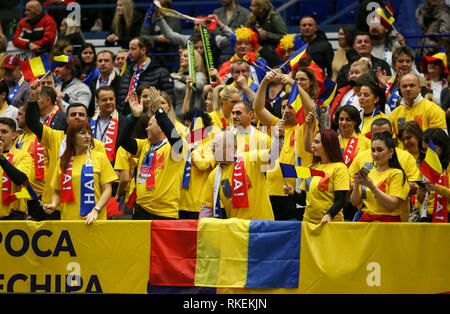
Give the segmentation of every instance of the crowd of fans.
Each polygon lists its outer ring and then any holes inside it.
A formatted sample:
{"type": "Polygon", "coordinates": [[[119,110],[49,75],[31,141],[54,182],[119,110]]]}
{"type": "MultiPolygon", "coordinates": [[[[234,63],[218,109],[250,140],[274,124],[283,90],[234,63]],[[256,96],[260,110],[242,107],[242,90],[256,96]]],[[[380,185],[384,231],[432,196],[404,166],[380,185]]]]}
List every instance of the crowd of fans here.
{"type": "MultiPolygon", "coordinates": [[[[164,15],[157,6],[150,17],[131,0],[117,0],[115,11],[108,16],[96,10],[88,15],[93,28],[110,29],[102,48],[97,48],[84,38],[83,29],[59,11],[45,12],[45,5],[72,1],[47,1],[43,6],[38,0],[26,2],[24,17],[18,24],[11,41],[20,54],[6,54],[7,41],[5,36],[0,37],[0,149],[0,166],[3,177],[0,219],[85,219],[88,224],[98,219],[195,219],[202,217],[283,220],[295,219],[318,223],[333,221],[432,221],[438,208],[450,209],[449,169],[450,143],[448,132],[450,113],[449,71],[447,62],[448,38],[433,35],[450,33],[450,10],[444,0],[428,0],[418,6],[416,16],[424,37],[416,51],[407,46],[401,34],[368,18],[367,1],[361,1],[355,25],[340,25],[338,33],[339,48],[335,51],[313,17],[303,16],[299,22],[299,33],[288,34],[285,21],[268,0],[252,0],[248,9],[231,0],[220,0],[221,5],[207,16],[194,19],[192,36],[182,33],[180,19],[164,15]],[[24,80],[20,61],[47,53],[51,59],[63,55],[71,56],[70,61],[32,82],[24,80]],[[431,139],[443,170],[435,185],[419,171],[431,139]],[[201,33],[202,26],[208,27],[212,64],[207,59],[201,33]],[[336,92],[325,106],[319,99],[327,90],[327,82],[336,82],[336,92]],[[294,67],[289,65],[290,57],[307,43],[306,55],[294,67]],[[297,173],[308,170],[310,175],[287,176],[285,165],[296,166],[297,173]],[[189,66],[192,58],[195,62],[195,76],[189,66]],[[173,71],[167,65],[174,62],[180,66],[173,71]],[[191,42],[193,49],[191,60],[187,47],[191,42]]],[[[171,0],[161,0],[161,7],[171,8],[171,0]]]]}

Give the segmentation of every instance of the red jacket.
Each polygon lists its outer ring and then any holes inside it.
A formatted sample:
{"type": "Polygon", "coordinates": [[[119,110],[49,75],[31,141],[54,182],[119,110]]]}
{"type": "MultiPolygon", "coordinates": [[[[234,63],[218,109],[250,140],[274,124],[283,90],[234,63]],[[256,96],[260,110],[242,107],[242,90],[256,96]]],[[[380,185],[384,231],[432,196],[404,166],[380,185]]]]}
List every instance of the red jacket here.
{"type": "Polygon", "coordinates": [[[44,13],[34,19],[30,19],[26,18],[21,19],[12,40],[15,47],[23,49],[28,49],[28,44],[32,42],[42,47],[42,52],[50,50],[54,44],[57,32],[57,25],[54,19],[49,15],[44,13]]]}

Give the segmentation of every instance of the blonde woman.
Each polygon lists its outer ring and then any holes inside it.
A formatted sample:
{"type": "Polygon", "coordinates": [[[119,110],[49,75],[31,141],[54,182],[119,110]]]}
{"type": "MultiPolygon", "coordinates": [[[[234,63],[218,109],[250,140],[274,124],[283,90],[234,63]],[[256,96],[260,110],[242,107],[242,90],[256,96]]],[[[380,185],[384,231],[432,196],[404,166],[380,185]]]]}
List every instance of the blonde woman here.
{"type": "MultiPolygon", "coordinates": [[[[86,41],[84,36],[79,25],[78,27],[75,22],[70,19],[64,18],[61,22],[59,30],[60,30],[60,34],[58,42],[62,40],[70,42],[71,45],[82,46],[86,41]]],[[[79,52],[79,48],[72,47],[72,50],[70,54],[75,55],[79,52]]]]}
{"type": "Polygon", "coordinates": [[[207,78],[202,57],[198,52],[194,50],[195,67],[196,75],[196,82],[194,91],[190,86],[188,82],[192,82],[193,78],[189,74],[189,66],[188,49],[180,49],[179,54],[180,67],[179,68],[178,73],[172,73],[171,76],[174,80],[174,88],[176,107],[176,114],[180,117],[191,109],[195,108],[199,109],[204,107],[203,89],[207,82],[207,78]]]}
{"type": "Polygon", "coordinates": [[[128,49],[128,44],[130,40],[140,34],[140,29],[144,21],[144,15],[136,8],[133,0],[118,0],[116,9],[114,17],[111,26],[111,32],[107,37],[105,41],[105,46],[113,46],[117,44],[123,48],[128,49]]]}
{"type": "Polygon", "coordinates": [[[216,134],[216,130],[226,129],[228,127],[232,126],[232,109],[235,102],[241,100],[240,94],[238,89],[234,87],[227,85],[218,85],[214,90],[213,100],[217,109],[209,113],[212,120],[212,124],[214,129],[216,134]]]}

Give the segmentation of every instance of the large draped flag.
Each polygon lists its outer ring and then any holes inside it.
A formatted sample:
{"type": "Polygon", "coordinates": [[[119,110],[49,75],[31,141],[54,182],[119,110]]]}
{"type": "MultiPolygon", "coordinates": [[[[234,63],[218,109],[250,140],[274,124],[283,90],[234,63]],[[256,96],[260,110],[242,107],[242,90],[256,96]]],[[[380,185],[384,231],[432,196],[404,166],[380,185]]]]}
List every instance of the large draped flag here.
{"type": "Polygon", "coordinates": [[[291,90],[291,92],[288,100],[287,105],[292,107],[295,111],[295,115],[297,122],[298,120],[299,125],[302,125],[304,123],[305,119],[304,107],[303,107],[301,98],[299,93],[298,86],[297,82],[295,82],[291,90]]]}
{"type": "Polygon", "coordinates": [[[298,287],[299,277],[301,222],[297,221],[273,221],[230,219],[203,218],[199,220],[170,221],[156,220],[151,221],[151,247],[149,284],[153,286],[186,286],[252,288],[298,287]]]}
{"type": "Polygon", "coordinates": [[[281,170],[284,178],[301,178],[305,179],[310,177],[313,176],[317,176],[324,177],[325,175],[324,171],[313,169],[308,167],[292,165],[291,164],[279,163],[280,167],[281,170]]]}
{"type": "Polygon", "coordinates": [[[430,138],[429,143],[424,160],[420,164],[419,168],[423,175],[426,176],[429,181],[433,184],[437,183],[440,176],[443,171],[437,152],[432,140],[430,138]]]}
{"type": "Polygon", "coordinates": [[[327,107],[333,101],[337,88],[337,83],[333,81],[326,78],[325,77],[324,84],[324,90],[317,98],[317,104],[320,106],[327,107]]]}
{"type": "Polygon", "coordinates": [[[375,11],[380,20],[381,25],[382,25],[386,28],[384,29],[389,29],[393,24],[395,20],[394,16],[394,12],[392,8],[389,3],[384,6],[382,6],[378,7],[375,11]]]}
{"type": "Polygon", "coordinates": [[[25,60],[21,62],[21,69],[25,80],[29,82],[30,84],[34,81],[40,76],[47,74],[51,70],[50,61],[48,53],[46,53],[39,56],[25,60]]]}

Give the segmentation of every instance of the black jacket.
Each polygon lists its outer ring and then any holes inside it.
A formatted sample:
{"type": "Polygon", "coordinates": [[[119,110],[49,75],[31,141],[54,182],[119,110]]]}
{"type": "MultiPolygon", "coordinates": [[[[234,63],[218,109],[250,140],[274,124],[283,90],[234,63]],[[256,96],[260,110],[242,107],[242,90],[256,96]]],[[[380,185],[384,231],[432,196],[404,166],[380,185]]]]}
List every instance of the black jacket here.
{"type": "MultiPolygon", "coordinates": [[[[145,71],[140,74],[138,86],[135,88],[138,88],[140,84],[146,83],[152,86],[161,91],[164,91],[168,93],[172,100],[172,103],[174,103],[174,97],[173,82],[170,76],[168,69],[163,67],[159,60],[156,58],[152,58],[150,64],[145,71]]],[[[117,99],[117,107],[118,112],[126,116],[131,112],[129,105],[125,100],[126,96],[127,96],[132,77],[134,73],[133,68],[135,64],[130,64],[125,71],[122,76],[117,99]]]]}
{"type": "MultiPolygon", "coordinates": [[[[98,76],[97,78],[93,80],[89,86],[90,89],[92,94],[91,100],[88,109],[88,117],[92,117],[94,114],[96,106],[96,99],[95,94],[97,82],[99,78],[98,76]]],[[[122,79],[123,78],[118,75],[116,75],[114,79],[111,83],[111,85],[113,88],[115,93],[116,99],[117,100],[119,93],[120,84],[122,79]]]]}
{"type": "Polygon", "coordinates": [[[324,72],[328,78],[331,78],[332,72],[332,62],[334,55],[334,51],[324,32],[320,30],[316,30],[316,38],[308,43],[307,53],[318,66],[321,67],[324,72]]]}

